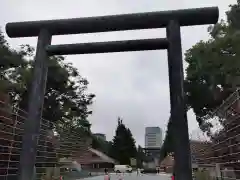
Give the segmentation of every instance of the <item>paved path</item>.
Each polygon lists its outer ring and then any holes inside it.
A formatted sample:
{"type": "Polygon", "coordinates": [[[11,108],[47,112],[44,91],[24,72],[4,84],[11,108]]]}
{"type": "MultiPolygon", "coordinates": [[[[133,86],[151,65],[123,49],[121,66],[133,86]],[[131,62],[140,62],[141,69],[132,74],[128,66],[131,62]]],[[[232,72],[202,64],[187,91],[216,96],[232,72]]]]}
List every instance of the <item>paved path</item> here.
{"type": "MultiPolygon", "coordinates": [[[[171,180],[170,175],[166,174],[148,174],[148,175],[146,174],[138,175],[138,177],[136,173],[131,173],[133,174],[126,174],[121,176],[122,177],[122,180],[171,180]]],[[[104,180],[104,176],[99,176],[95,177],[89,178],[84,178],[84,180],[104,180]]],[[[111,179],[109,180],[118,180],[121,178],[119,178],[120,176],[113,173],[111,174],[110,175],[111,179]]]]}

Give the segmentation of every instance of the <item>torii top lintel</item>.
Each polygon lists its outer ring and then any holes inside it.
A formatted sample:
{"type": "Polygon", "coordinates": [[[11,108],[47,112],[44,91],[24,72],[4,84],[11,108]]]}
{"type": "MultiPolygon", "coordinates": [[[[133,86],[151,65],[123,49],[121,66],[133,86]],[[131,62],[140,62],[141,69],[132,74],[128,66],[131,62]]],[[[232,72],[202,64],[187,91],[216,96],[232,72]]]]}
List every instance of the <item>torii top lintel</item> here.
{"type": "Polygon", "coordinates": [[[166,27],[170,20],[175,20],[179,22],[180,26],[202,25],[207,24],[213,24],[217,23],[219,15],[218,7],[204,7],[206,8],[187,9],[167,11],[163,11],[142,13],[128,14],[118,15],[104,16],[94,17],[78,18],[70,19],[48,20],[36,21],[16,22],[8,23],[6,26],[6,31],[9,37],[29,37],[38,36],[40,30],[44,28],[48,30],[52,35],[64,35],[69,34],[90,33],[99,32],[116,31],[127,30],[144,29],[161,28],[166,27]]]}

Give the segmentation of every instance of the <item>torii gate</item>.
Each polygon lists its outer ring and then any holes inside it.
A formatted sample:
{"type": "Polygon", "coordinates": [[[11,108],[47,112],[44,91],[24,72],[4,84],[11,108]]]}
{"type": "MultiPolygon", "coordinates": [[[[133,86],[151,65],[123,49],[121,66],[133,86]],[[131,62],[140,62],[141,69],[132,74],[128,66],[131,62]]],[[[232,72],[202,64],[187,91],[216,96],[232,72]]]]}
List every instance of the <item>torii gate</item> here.
{"type": "Polygon", "coordinates": [[[34,67],[33,82],[29,102],[28,115],[28,119],[25,124],[25,133],[23,139],[23,143],[20,162],[19,173],[19,180],[30,180],[32,176],[36,153],[37,141],[37,137],[39,136],[40,122],[42,111],[48,68],[47,64],[48,56],[57,55],[82,54],[99,53],[150,50],[167,49],[168,55],[169,78],[170,92],[171,114],[173,124],[175,128],[174,133],[175,133],[174,140],[175,168],[176,180],[191,180],[192,176],[191,161],[189,143],[188,126],[184,98],[183,79],[183,69],[180,26],[186,26],[210,24],[215,24],[218,20],[219,12],[217,7],[202,8],[168,11],[106,16],[83,18],[68,19],[41,21],[21,22],[8,23],[6,26],[6,31],[9,37],[29,37],[38,36],[37,50],[34,67]],[[165,26],[167,30],[167,38],[134,40],[75,44],[51,45],[51,40],[53,35],[60,35],[86,33],[114,31],[157,28],[163,28],[165,26]]]}

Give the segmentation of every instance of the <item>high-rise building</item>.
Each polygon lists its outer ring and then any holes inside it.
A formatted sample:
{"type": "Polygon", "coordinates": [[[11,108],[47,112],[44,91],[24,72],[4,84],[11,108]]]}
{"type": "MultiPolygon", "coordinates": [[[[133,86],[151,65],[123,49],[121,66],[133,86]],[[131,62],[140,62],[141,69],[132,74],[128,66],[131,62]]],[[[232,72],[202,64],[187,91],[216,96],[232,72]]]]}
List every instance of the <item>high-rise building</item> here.
{"type": "Polygon", "coordinates": [[[162,145],[162,131],[160,127],[146,127],[145,130],[145,148],[160,148],[162,145]]]}

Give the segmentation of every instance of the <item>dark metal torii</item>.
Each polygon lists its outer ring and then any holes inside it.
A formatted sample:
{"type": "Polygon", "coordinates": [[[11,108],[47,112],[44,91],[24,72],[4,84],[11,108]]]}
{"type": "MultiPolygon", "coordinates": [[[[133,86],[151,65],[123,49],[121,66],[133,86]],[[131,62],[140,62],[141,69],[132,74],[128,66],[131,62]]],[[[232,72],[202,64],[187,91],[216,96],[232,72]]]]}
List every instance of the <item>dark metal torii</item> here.
{"type": "Polygon", "coordinates": [[[188,126],[184,99],[182,51],[181,44],[180,26],[186,26],[210,24],[215,24],[218,20],[219,12],[217,7],[209,7],[203,8],[168,11],[107,16],[83,18],[68,19],[41,21],[19,22],[8,23],[6,26],[6,31],[9,37],[29,37],[38,36],[37,48],[34,69],[33,81],[28,108],[28,118],[24,126],[25,133],[23,139],[23,144],[21,154],[19,172],[19,180],[31,180],[32,178],[35,161],[37,144],[37,139],[39,135],[40,126],[47,75],[48,68],[47,64],[48,56],[56,55],[98,53],[132,51],[167,49],[168,53],[169,80],[170,92],[171,114],[172,120],[175,127],[174,145],[176,180],[192,180],[191,160],[189,143],[188,126]],[[158,28],[167,27],[167,38],[108,42],[103,42],[76,44],[51,45],[51,40],[53,35],[58,35],[88,33],[114,31],[158,28]]]}

